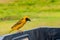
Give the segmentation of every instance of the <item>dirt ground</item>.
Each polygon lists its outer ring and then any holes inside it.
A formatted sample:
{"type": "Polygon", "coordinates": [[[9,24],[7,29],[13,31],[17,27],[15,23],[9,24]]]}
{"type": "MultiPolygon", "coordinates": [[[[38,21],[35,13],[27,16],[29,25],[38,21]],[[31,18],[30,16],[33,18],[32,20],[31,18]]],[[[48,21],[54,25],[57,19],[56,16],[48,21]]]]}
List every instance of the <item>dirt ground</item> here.
{"type": "Polygon", "coordinates": [[[0,4],[11,3],[15,1],[16,0],[0,0],[0,4]]]}

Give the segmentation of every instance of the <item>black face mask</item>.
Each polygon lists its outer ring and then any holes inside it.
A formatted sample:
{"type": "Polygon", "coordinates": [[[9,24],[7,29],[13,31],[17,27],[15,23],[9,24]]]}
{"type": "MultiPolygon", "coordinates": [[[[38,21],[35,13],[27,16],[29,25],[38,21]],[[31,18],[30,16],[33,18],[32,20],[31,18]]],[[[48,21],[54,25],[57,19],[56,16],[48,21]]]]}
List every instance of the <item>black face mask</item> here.
{"type": "Polygon", "coordinates": [[[28,18],[26,18],[26,21],[32,21],[28,18]]]}

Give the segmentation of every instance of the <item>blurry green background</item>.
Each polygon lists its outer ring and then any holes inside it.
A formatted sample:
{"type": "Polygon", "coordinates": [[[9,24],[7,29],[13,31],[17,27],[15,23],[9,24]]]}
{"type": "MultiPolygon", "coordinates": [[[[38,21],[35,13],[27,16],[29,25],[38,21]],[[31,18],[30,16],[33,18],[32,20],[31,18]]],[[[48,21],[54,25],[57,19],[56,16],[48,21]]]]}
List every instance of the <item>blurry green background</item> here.
{"type": "Polygon", "coordinates": [[[40,27],[43,26],[41,27],[45,26],[49,27],[60,28],[60,0],[15,0],[14,2],[4,3],[0,3],[0,35],[5,34],[10,31],[11,27],[19,20],[23,17],[27,15],[28,16],[30,17],[31,21],[32,22],[27,22],[24,26],[24,27],[19,30],[29,30],[40,27]]]}

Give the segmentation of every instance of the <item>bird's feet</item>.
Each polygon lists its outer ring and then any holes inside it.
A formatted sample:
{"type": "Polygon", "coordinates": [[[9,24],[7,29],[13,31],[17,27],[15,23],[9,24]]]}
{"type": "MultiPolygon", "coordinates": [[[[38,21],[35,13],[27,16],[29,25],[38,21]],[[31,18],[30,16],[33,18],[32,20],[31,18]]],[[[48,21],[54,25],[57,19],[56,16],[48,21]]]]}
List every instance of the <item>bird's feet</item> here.
{"type": "Polygon", "coordinates": [[[16,31],[22,33],[24,31],[20,30],[18,30],[16,31]]]}

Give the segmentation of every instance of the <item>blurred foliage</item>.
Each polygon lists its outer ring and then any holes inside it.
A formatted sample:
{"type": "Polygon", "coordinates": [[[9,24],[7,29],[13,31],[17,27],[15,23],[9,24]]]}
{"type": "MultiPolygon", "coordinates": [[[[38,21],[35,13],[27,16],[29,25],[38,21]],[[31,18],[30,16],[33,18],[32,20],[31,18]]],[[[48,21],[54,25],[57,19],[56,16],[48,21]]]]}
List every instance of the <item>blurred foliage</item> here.
{"type": "MultiPolygon", "coordinates": [[[[9,30],[13,24],[14,24],[18,21],[15,21],[26,15],[30,16],[30,17],[32,21],[31,22],[26,24],[25,27],[22,28],[22,30],[27,30],[38,27],[43,26],[54,26],[52,27],[58,26],[60,27],[60,0],[16,0],[15,2],[6,4],[0,4],[0,36],[2,34],[6,34],[7,30],[8,32],[9,30]],[[9,21],[6,21],[7,20],[9,21]],[[2,23],[2,21],[3,21],[3,22],[2,23]]],[[[57,28],[58,27],[56,27],[56,28],[57,28]]]]}
{"type": "Polygon", "coordinates": [[[7,19],[11,20],[9,19],[13,20],[18,19],[21,17],[23,16],[21,15],[29,15],[29,13],[25,14],[25,12],[39,12],[46,11],[44,12],[50,11],[54,11],[52,12],[58,11],[59,13],[60,9],[60,0],[16,0],[15,2],[6,4],[0,4],[0,18],[1,20],[5,19],[9,20],[7,19]],[[15,18],[14,19],[14,17],[15,17],[15,18]]]}

